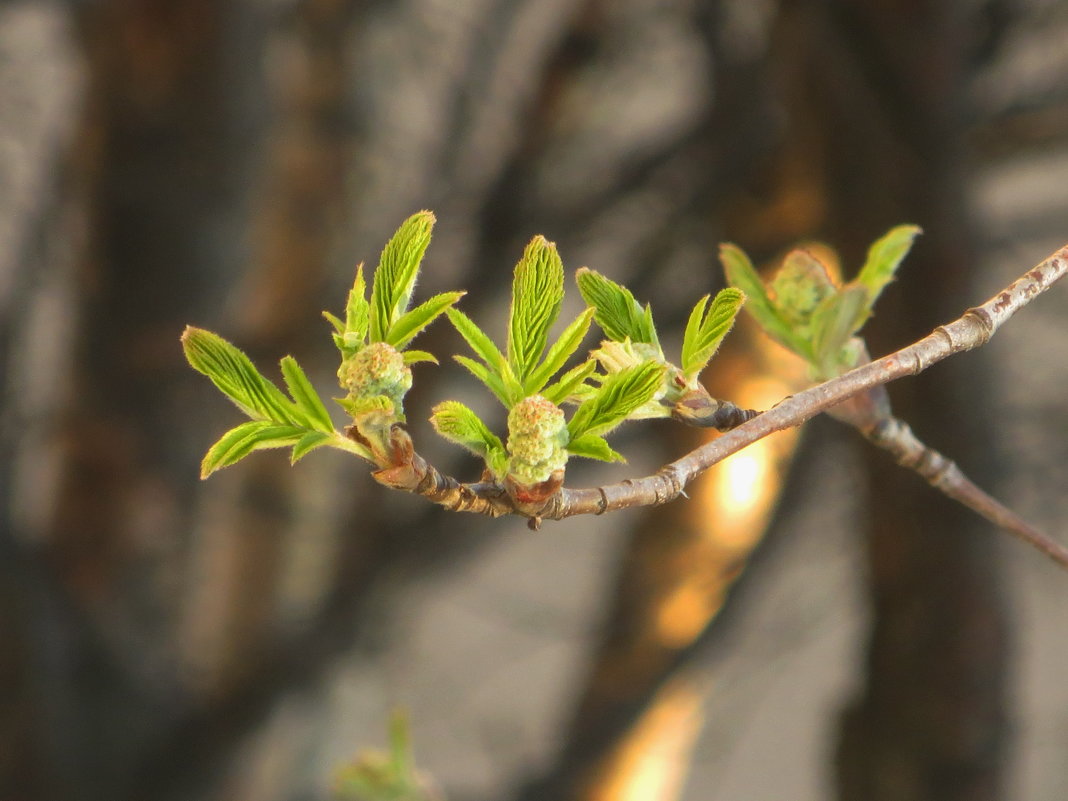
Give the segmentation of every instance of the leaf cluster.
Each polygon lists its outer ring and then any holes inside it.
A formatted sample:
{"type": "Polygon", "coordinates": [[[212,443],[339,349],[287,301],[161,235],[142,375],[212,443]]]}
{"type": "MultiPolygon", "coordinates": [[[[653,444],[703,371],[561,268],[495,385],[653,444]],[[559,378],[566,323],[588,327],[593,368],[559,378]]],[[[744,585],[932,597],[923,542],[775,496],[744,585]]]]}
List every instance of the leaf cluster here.
{"type": "Polygon", "coordinates": [[[349,359],[369,343],[382,342],[402,351],[406,365],[421,361],[438,362],[433,355],[424,351],[405,349],[409,343],[442,313],[458,301],[465,293],[461,291],[439,293],[409,311],[411,298],[422,261],[430,241],[435,218],[432,212],[424,210],[416,213],[404,221],[383,249],[378,266],[373,275],[370,301],[366,295],[367,289],[362,264],[358,267],[354,284],[348,295],[344,320],[326,311],[324,316],[334,328],[333,339],[343,359],[349,359]]]}
{"type": "MultiPolygon", "coordinates": [[[[590,358],[553,380],[578,349],[598,311],[591,305],[570,322],[550,347],[549,332],[559,315],[564,297],[564,269],[555,245],[538,235],[528,245],[515,268],[508,322],[507,344],[504,352],[468,316],[453,308],[446,314],[479,360],[463,356],[454,357],[481,381],[508,410],[536,394],[557,405],[576,400],[579,404],[567,426],[568,438],[567,451],[573,455],[609,461],[622,460],[602,436],[625,420],[637,408],[649,402],[662,384],[663,365],[649,359],[611,376],[594,376],[597,362],[590,358]],[[595,378],[596,386],[586,382],[595,378]]],[[[473,411],[458,402],[450,401],[437,406],[431,419],[438,433],[483,457],[491,471],[499,477],[507,473],[508,453],[503,443],[473,411]]],[[[655,338],[651,318],[647,312],[634,324],[655,338]]]]}
{"type": "MultiPolygon", "coordinates": [[[[678,366],[667,361],[659,342],[649,305],[642,307],[627,288],[588,268],[578,270],[576,278],[580,292],[589,306],[595,310],[595,320],[611,341],[623,344],[625,349],[614,348],[614,352],[632,352],[635,358],[651,358],[671,368],[665,371],[664,395],[684,385],[691,387],[713,357],[723,339],[730,330],[745,298],[741,291],[731,288],[722,289],[714,298],[706,294],[693,307],[686,327],[678,366]]],[[[603,361],[613,361],[608,353],[603,361]]]]}
{"type": "Polygon", "coordinates": [[[776,274],[765,284],[744,252],[732,244],[721,246],[720,257],[730,284],[746,294],[750,313],[769,336],[806,360],[818,377],[830,378],[856,365],[862,349],[855,335],[870,317],[874,304],[909,251],[921,228],[914,225],[901,225],[892,229],[872,245],[856,278],[843,284],[835,280],[826,266],[809,251],[796,249],[788,254],[776,274]]]}
{"type": "Polygon", "coordinates": [[[182,335],[183,350],[191,366],[208,377],[223,394],[251,419],[225,433],[209,450],[202,461],[200,477],[205,478],[218,469],[233,464],[255,450],[292,447],[290,461],[294,463],[313,450],[324,445],[332,445],[370,459],[369,452],[336,431],[325,406],[296,360],[289,355],[280,360],[281,371],[289,396],[259,372],[245,354],[229,342],[209,331],[189,326],[182,335]]]}

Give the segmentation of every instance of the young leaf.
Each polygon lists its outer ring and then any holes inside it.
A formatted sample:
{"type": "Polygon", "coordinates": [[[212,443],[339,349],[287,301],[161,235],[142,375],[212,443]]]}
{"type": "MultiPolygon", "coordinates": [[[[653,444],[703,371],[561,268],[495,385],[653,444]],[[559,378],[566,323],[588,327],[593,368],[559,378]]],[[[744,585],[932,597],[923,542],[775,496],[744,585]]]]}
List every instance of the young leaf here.
{"type": "Polygon", "coordinates": [[[608,462],[626,462],[625,458],[609,446],[605,439],[597,435],[588,433],[568,441],[567,451],[573,455],[608,462]]]}
{"type": "Polygon", "coordinates": [[[461,403],[454,401],[445,401],[434,408],[430,420],[436,431],[442,436],[466,448],[479,456],[485,457],[494,452],[505,453],[504,445],[472,410],[461,403]]]}
{"type": "Polygon", "coordinates": [[[251,418],[300,425],[306,422],[296,408],[275,385],[262,376],[244,353],[227,341],[212,332],[188,326],[182,336],[183,349],[191,366],[208,377],[218,389],[251,418]]]}
{"type": "Polygon", "coordinates": [[[369,325],[369,304],[366,298],[366,285],[363,274],[363,264],[358,265],[353,286],[348,295],[346,306],[346,317],[345,326],[341,333],[353,334],[361,345],[366,341],[369,325]]]}
{"type": "Polygon", "coordinates": [[[832,296],[825,299],[817,308],[812,317],[812,349],[816,360],[814,364],[827,379],[834,377],[839,372],[836,368],[839,354],[846,343],[859,329],[868,315],[868,293],[866,288],[851,283],[832,296]]]}
{"type": "Polygon", "coordinates": [[[466,315],[462,312],[453,308],[448,308],[446,313],[450,321],[478,357],[497,375],[503,378],[503,374],[506,367],[505,359],[490,337],[484,332],[466,315]]]}
{"type": "Polygon", "coordinates": [[[292,356],[286,356],[281,361],[281,371],[287,387],[298,408],[301,412],[307,426],[314,429],[332,435],[335,430],[327,409],[311,384],[303,370],[292,356]]]}
{"type": "Polygon", "coordinates": [[[407,308],[422,259],[429,244],[435,217],[431,211],[420,211],[405,220],[385,246],[373,278],[369,316],[371,341],[386,341],[388,332],[397,319],[407,308]]]}
{"type": "Polygon", "coordinates": [[[537,394],[563,366],[579,347],[589,329],[594,311],[591,307],[581,313],[562,333],[549,350],[541,364],[530,374],[523,386],[524,395],[537,394]]]}
{"type": "Polygon", "coordinates": [[[411,340],[425,329],[428,325],[448,308],[455,304],[466,292],[448,292],[436,295],[403,315],[393,324],[388,333],[385,341],[399,350],[404,348],[411,340]]]}
{"type": "Polygon", "coordinates": [[[567,371],[559,380],[543,390],[540,394],[547,399],[557,405],[562,404],[570,398],[583,386],[583,382],[593,374],[598,363],[591,359],[567,371]]]}
{"type": "Polygon", "coordinates": [[[663,363],[651,361],[606,376],[602,384],[592,396],[580,404],[568,424],[568,430],[572,439],[588,434],[604,434],[625,420],[629,414],[652,399],[661,387],[666,367],[663,363]]]}
{"type": "Polygon", "coordinates": [[[893,279],[895,271],[909,251],[916,236],[923,232],[917,225],[901,225],[895,227],[874,243],[869,250],[866,261],[854,282],[867,287],[869,295],[868,306],[869,310],[887,284],[893,279]]]}
{"type": "Polygon", "coordinates": [[[420,362],[430,362],[438,365],[438,359],[432,354],[426,351],[416,350],[407,350],[402,352],[404,364],[408,365],[420,362]]]}
{"type": "Polygon", "coordinates": [[[519,398],[516,392],[510,390],[499,375],[485,365],[463,356],[457,355],[453,358],[465,367],[489,389],[500,401],[506,408],[510,408],[519,398]]]}
{"type": "Polygon", "coordinates": [[[563,266],[555,245],[539,235],[534,237],[528,245],[515,269],[507,348],[508,363],[519,382],[524,383],[539,361],[546,347],[549,329],[559,315],[564,293],[563,266]]]}
{"type": "Polygon", "coordinates": [[[719,291],[706,315],[704,311],[708,296],[699,301],[691,314],[685,333],[682,347],[681,364],[684,375],[690,378],[695,377],[703,370],[717,350],[722,340],[732,327],[737,314],[745,300],[745,296],[737,288],[727,288],[719,291]]]}
{"type": "Polygon", "coordinates": [[[269,421],[257,420],[244,423],[229,431],[209,449],[201,464],[201,479],[206,478],[217,470],[235,463],[255,450],[270,448],[287,447],[295,444],[307,433],[307,429],[273,423],[269,421]]]}
{"type": "Polygon", "coordinates": [[[334,438],[334,434],[329,434],[319,431],[309,431],[303,435],[299,441],[294,445],[291,454],[291,464],[294,464],[301,459],[311,451],[320,447],[331,443],[334,438]]]}
{"type": "Polygon", "coordinates": [[[584,266],[577,271],[576,278],[580,293],[588,305],[596,310],[594,319],[609,338],[616,341],[630,340],[637,343],[657,344],[657,338],[649,307],[642,308],[630,291],[621,285],[584,266]]]}
{"type": "Polygon", "coordinates": [[[807,358],[811,352],[806,342],[796,335],[791,326],[782,316],[769,297],[762,281],[748,257],[741,249],[731,244],[722,244],[720,250],[720,256],[728,282],[731,286],[741,290],[746,297],[749,311],[767,335],[785,347],[807,358]]]}

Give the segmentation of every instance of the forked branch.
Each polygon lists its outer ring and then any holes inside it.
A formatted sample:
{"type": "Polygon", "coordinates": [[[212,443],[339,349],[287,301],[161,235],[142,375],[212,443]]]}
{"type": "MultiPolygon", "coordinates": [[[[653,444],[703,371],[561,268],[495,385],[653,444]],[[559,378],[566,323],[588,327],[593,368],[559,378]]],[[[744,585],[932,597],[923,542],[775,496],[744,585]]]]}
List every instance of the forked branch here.
{"type": "MultiPolygon", "coordinates": [[[[1003,323],[1068,272],[1068,248],[1067,244],[986,302],[965,312],[959,319],[936,328],[931,334],[904,348],[783,400],[778,405],[660,469],[656,474],[594,488],[562,488],[537,509],[518,509],[501,487],[491,482],[463,484],[443,475],[412,452],[413,465],[401,481],[396,467],[375,475],[390,486],[423,495],[447,508],[497,516],[512,513],[526,515],[535,527],[543,519],[560,519],[581,514],[598,514],[623,508],[664,504],[677,498],[696,477],[713,465],[769,434],[802,424],[809,419],[857,395],[903,377],[917,374],[951,355],[971,350],[987,343],[1003,323]]],[[[1068,569],[1068,549],[1028,525],[1011,523],[1018,518],[998,503],[976,502],[977,489],[947,493],[1043,551],[1057,563],[1068,569]]],[[[888,441],[891,432],[886,429],[870,434],[877,444],[888,441]]],[[[906,464],[923,449],[894,454],[906,464]]],[[[945,460],[942,478],[932,483],[945,485],[952,463],[945,460]]]]}

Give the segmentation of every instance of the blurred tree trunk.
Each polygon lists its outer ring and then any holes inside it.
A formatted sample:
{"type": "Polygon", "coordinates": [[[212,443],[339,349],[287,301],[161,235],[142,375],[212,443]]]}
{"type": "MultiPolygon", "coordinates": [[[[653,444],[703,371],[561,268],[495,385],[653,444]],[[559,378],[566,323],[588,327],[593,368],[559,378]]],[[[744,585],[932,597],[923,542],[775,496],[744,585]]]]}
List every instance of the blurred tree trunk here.
{"type": "MultiPolygon", "coordinates": [[[[979,3],[887,0],[882,2],[790,3],[781,22],[781,52],[794,59],[795,100],[822,140],[828,181],[830,240],[841,246],[847,266],[861,263],[868,242],[897,222],[919,222],[926,232],[879,309],[869,340],[875,355],[916,338],[953,316],[978,295],[971,279],[982,246],[968,209],[967,94],[981,32],[979,3]]],[[[992,801],[1001,797],[1006,737],[1007,624],[994,532],[977,517],[935,492],[880,453],[870,453],[870,510],[869,553],[873,620],[864,690],[844,715],[838,756],[839,794],[843,801],[992,801]]],[[[891,389],[896,413],[913,424],[921,438],[957,459],[980,484],[992,488],[996,476],[984,453],[982,427],[989,422],[981,355],[931,371],[891,389]]]]}

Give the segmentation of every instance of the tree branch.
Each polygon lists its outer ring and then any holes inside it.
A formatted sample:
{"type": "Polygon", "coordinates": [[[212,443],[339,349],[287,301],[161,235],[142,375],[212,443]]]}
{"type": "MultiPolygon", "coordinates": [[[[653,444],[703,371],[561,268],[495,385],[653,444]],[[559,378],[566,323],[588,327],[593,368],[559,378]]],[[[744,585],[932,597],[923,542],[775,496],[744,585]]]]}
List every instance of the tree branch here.
{"type": "MultiPolygon", "coordinates": [[[[516,514],[527,516],[535,529],[542,519],[560,519],[581,514],[600,514],[617,509],[665,504],[684,494],[685,487],[709,467],[769,434],[795,426],[858,395],[905,376],[916,375],[949,356],[983,346],[1010,317],[1068,272],[1068,245],[1064,246],[982,305],[967,310],[959,319],[941,326],[917,342],[828,381],[788,397],[769,410],[660,469],[657,473],[595,488],[558,490],[537,512],[519,508],[500,485],[490,482],[464,484],[439,472],[415,453],[405,431],[398,429],[400,460],[375,472],[374,477],[387,486],[419,494],[450,509],[491,515],[516,514]]],[[[900,420],[871,428],[867,434],[874,443],[889,449],[902,465],[916,469],[935,487],[1041,550],[1063,567],[1068,568],[1068,550],[1024,522],[969,482],[953,463],[904,434],[900,420]]]]}

